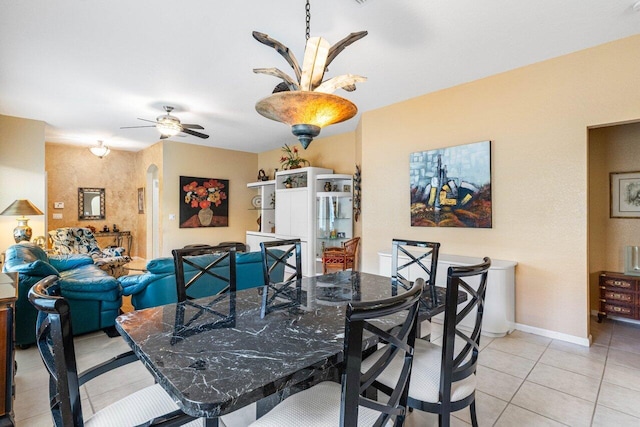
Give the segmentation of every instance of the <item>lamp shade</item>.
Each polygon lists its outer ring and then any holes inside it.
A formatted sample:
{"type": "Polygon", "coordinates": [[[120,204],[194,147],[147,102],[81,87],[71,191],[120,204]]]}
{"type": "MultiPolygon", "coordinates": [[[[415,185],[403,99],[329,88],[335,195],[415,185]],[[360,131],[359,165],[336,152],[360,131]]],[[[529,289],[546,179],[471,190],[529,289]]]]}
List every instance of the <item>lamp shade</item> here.
{"type": "Polygon", "coordinates": [[[294,134],[298,137],[305,148],[323,127],[350,119],[357,114],[357,107],[351,101],[333,94],[309,91],[286,91],[276,93],[257,102],[256,107],[257,112],[267,118],[290,125],[294,134]]]}
{"type": "Polygon", "coordinates": [[[108,146],[104,145],[103,141],[98,141],[98,146],[91,147],[89,148],[91,152],[91,153],[100,158],[102,158],[106,156],[110,153],[110,148],[109,150],[108,146]]]}
{"type": "Polygon", "coordinates": [[[44,215],[40,210],[28,200],[24,199],[15,200],[15,201],[4,210],[0,215],[7,216],[12,215],[17,216],[18,226],[15,228],[13,233],[15,242],[18,243],[22,241],[30,241],[32,234],[32,230],[28,224],[28,219],[24,216],[29,215],[44,215]]]}
{"type": "Polygon", "coordinates": [[[43,215],[44,213],[28,200],[24,199],[19,199],[21,200],[16,200],[3,211],[0,215],[13,215],[17,216],[36,215],[43,215]]]}

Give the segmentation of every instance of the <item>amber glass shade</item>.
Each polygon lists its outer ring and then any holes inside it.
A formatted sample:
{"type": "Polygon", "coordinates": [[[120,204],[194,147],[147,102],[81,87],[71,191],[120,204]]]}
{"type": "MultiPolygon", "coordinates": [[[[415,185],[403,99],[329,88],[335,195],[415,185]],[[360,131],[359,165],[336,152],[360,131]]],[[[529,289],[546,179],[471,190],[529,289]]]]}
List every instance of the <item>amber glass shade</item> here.
{"type": "Polygon", "coordinates": [[[263,116],[273,120],[285,123],[291,126],[299,124],[315,125],[321,128],[329,125],[347,120],[355,116],[358,108],[350,101],[336,95],[318,92],[304,91],[286,91],[276,93],[259,101],[256,105],[256,110],[263,116]]]}

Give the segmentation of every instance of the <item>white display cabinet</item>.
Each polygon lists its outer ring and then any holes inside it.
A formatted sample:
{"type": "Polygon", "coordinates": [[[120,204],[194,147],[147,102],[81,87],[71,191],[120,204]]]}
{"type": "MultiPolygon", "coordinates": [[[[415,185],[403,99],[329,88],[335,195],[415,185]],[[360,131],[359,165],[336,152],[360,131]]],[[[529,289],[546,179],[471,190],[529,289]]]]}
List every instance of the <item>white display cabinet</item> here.
{"type": "Polygon", "coordinates": [[[316,177],[316,220],[317,224],[315,246],[316,258],[320,260],[325,247],[340,247],[341,243],[353,237],[353,176],[344,174],[321,174],[316,177]]]}
{"type": "Polygon", "coordinates": [[[275,178],[275,237],[282,239],[299,238],[302,242],[302,259],[303,275],[312,276],[316,274],[316,260],[315,247],[317,226],[316,221],[316,200],[318,175],[331,174],[334,170],[323,168],[308,167],[290,170],[278,171],[275,178]]]}
{"type": "Polygon", "coordinates": [[[263,233],[275,233],[275,180],[270,180],[268,181],[259,181],[246,184],[248,188],[253,188],[259,191],[257,193],[251,200],[251,205],[249,209],[254,210],[258,213],[256,228],[257,231],[263,233]]]}

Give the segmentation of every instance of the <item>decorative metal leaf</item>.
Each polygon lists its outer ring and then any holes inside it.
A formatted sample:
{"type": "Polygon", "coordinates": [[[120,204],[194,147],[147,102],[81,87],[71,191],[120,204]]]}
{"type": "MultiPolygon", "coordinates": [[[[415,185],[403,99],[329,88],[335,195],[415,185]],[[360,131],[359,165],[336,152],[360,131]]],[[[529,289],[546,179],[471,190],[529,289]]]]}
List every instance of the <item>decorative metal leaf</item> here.
{"type": "Polygon", "coordinates": [[[253,31],[253,37],[258,41],[266,45],[275,49],[279,53],[280,53],[293,69],[295,73],[297,81],[300,82],[301,76],[301,70],[298,62],[293,53],[289,48],[284,45],[280,42],[268,36],[267,34],[255,31],[253,31]]]}
{"type": "Polygon", "coordinates": [[[301,90],[313,91],[322,81],[326,67],[326,62],[329,49],[330,46],[328,41],[321,37],[312,37],[307,40],[305,49],[300,86],[301,90]]]}
{"type": "Polygon", "coordinates": [[[356,32],[350,34],[346,37],[335,44],[330,48],[329,53],[327,59],[326,66],[328,67],[338,54],[342,52],[346,47],[364,37],[369,33],[366,31],[362,31],[356,32]]]}
{"type": "Polygon", "coordinates": [[[288,75],[282,71],[276,68],[257,68],[253,70],[255,74],[256,73],[266,74],[282,79],[289,88],[289,90],[299,90],[299,86],[297,82],[296,82],[288,75]]]}
{"type": "Polygon", "coordinates": [[[355,83],[359,82],[363,82],[367,80],[367,78],[359,75],[346,74],[346,75],[337,76],[327,80],[323,82],[313,91],[317,92],[328,93],[332,93],[339,88],[342,88],[346,90],[351,91],[355,89],[355,83]],[[349,90],[352,86],[353,89],[349,90]]]}

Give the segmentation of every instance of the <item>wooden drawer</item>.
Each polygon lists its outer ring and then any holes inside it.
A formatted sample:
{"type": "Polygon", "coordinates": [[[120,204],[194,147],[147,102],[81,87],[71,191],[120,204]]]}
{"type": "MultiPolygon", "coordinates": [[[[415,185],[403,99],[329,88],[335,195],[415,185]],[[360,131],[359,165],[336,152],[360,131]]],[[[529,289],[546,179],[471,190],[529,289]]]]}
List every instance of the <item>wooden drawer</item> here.
{"type": "Polygon", "coordinates": [[[603,312],[616,316],[632,318],[636,318],[637,316],[636,307],[628,305],[621,305],[605,302],[601,304],[603,312]]]}
{"type": "Polygon", "coordinates": [[[606,302],[619,303],[627,305],[637,305],[637,294],[630,292],[626,292],[615,289],[606,288],[601,290],[601,300],[604,300],[606,302]]]}
{"type": "Polygon", "coordinates": [[[625,290],[633,292],[637,292],[637,280],[633,279],[626,278],[613,276],[601,276],[600,285],[610,289],[614,289],[625,290]]]}

